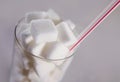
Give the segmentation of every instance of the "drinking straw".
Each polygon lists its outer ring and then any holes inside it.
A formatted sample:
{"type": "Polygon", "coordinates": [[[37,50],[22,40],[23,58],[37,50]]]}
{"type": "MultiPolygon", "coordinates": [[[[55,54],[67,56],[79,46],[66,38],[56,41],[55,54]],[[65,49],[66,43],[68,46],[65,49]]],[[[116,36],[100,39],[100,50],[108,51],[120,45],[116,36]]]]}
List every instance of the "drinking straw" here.
{"type": "Polygon", "coordinates": [[[89,24],[87,28],[86,26],[86,29],[82,32],[79,34],[79,38],[77,42],[70,48],[70,52],[71,51],[80,45],[80,44],[92,31],[93,33],[93,29],[94,31],[100,23],[102,23],[103,20],[110,15],[111,12],[112,14],[113,10],[115,10],[120,4],[120,0],[115,0],[117,1],[113,1],[103,10],[104,11],[100,13],[93,21],[90,25],[89,24]]]}

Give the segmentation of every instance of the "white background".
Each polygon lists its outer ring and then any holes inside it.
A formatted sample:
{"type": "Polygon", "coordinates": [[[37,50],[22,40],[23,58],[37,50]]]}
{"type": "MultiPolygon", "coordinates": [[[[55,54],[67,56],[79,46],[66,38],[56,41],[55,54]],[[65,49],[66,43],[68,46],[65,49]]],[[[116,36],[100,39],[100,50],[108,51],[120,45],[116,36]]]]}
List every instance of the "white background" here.
{"type": "MultiPolygon", "coordinates": [[[[65,76],[62,82],[120,82],[120,31],[120,6],[105,20],[104,20],[92,34],[87,37],[79,47],[74,59],[65,76]]],[[[13,46],[14,33],[14,29],[15,25],[20,18],[27,12],[34,11],[49,10],[47,9],[52,8],[57,12],[65,19],[70,19],[76,23],[78,32],[79,32],[83,29],[88,25],[89,25],[92,20],[112,1],[110,0],[60,0],[0,0],[0,82],[9,82],[9,78],[11,62],[13,46]]]]}

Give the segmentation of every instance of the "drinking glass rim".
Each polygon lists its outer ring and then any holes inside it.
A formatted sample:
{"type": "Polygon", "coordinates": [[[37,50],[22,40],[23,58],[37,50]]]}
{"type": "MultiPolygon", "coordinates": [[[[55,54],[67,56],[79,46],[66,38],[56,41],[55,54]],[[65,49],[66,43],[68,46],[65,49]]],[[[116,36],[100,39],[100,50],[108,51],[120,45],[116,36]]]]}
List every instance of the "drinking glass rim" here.
{"type": "MultiPolygon", "coordinates": [[[[64,58],[53,59],[41,57],[35,55],[30,52],[29,52],[31,55],[31,56],[41,59],[49,61],[56,61],[65,60],[70,58],[74,56],[75,55],[74,52],[77,50],[75,49],[74,51],[71,55],[67,56],[64,58]]],[[[27,50],[23,48],[19,40],[18,41],[17,33],[17,29],[19,24],[24,18],[25,17],[21,18],[15,26],[14,32],[15,42],[17,42],[17,46],[19,46],[19,48],[20,48],[24,51],[28,52],[27,50]]],[[[68,51],[70,52],[72,51],[68,51]]],[[[69,54],[71,53],[67,53],[69,54]]]]}

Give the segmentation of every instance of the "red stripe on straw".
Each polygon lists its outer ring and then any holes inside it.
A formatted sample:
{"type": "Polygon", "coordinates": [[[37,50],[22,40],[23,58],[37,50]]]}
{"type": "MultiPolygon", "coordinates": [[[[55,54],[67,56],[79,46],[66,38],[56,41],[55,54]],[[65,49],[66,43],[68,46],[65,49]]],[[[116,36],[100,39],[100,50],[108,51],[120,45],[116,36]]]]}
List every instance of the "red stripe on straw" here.
{"type": "Polygon", "coordinates": [[[79,45],[80,42],[89,34],[95,29],[97,25],[101,23],[102,20],[104,20],[105,16],[106,18],[108,14],[120,3],[120,0],[119,0],[106,12],[95,24],[91,27],[90,28],[78,41],[70,48],[70,52],[71,51],[78,45],[79,45]]]}

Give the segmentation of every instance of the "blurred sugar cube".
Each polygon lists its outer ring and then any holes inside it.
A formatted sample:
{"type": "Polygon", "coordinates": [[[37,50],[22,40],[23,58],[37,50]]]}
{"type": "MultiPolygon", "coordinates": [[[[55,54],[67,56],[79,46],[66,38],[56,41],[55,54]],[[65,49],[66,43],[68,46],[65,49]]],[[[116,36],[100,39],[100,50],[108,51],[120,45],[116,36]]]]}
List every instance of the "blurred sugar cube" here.
{"type": "Polygon", "coordinates": [[[16,28],[19,30],[17,30],[19,34],[20,33],[24,31],[24,30],[29,28],[30,26],[30,25],[26,23],[22,23],[17,26],[20,28],[16,28]]]}
{"type": "Polygon", "coordinates": [[[28,77],[31,81],[32,82],[41,82],[41,79],[35,72],[31,71],[28,76],[28,77]]]}
{"type": "Polygon", "coordinates": [[[71,63],[73,59],[73,57],[66,59],[62,65],[61,68],[63,72],[64,74],[65,72],[71,63]]]}
{"type": "Polygon", "coordinates": [[[23,57],[24,62],[23,60],[24,68],[28,70],[29,69],[30,69],[28,64],[29,62],[29,60],[25,57],[23,57]]]}
{"type": "Polygon", "coordinates": [[[57,29],[59,33],[58,35],[60,36],[58,36],[60,41],[67,47],[69,48],[70,46],[74,44],[77,40],[74,34],[67,23],[63,22],[62,22],[56,26],[57,29]]]}
{"type": "Polygon", "coordinates": [[[45,76],[47,76],[55,67],[55,65],[53,63],[42,60],[41,60],[37,58],[35,60],[36,64],[36,68],[35,66],[37,73],[38,73],[40,78],[45,78],[45,76]]]}
{"type": "Polygon", "coordinates": [[[27,24],[24,23],[20,25],[21,30],[19,31],[20,35],[19,37],[21,38],[19,38],[24,45],[24,47],[28,46],[30,43],[31,42],[33,41],[33,38],[30,31],[30,26],[31,25],[27,24]]]}
{"type": "Polygon", "coordinates": [[[46,78],[44,82],[59,82],[61,78],[62,75],[62,71],[58,69],[57,68],[57,67],[51,71],[51,73],[46,76],[47,80],[46,78]]]}
{"type": "Polygon", "coordinates": [[[59,16],[54,10],[50,9],[47,11],[48,17],[48,19],[51,19],[55,24],[59,22],[61,20],[59,16]]]}
{"type": "Polygon", "coordinates": [[[68,24],[69,28],[72,30],[76,29],[75,28],[75,24],[70,20],[67,20],[63,22],[67,24],[68,24]]]}
{"type": "Polygon", "coordinates": [[[42,50],[43,50],[46,43],[37,44],[33,43],[31,44],[30,44],[27,50],[30,52],[34,55],[40,57],[42,50]]]}
{"type": "Polygon", "coordinates": [[[29,35],[25,34],[27,35],[23,35],[22,38],[22,40],[25,48],[26,47],[27,48],[31,43],[33,41],[33,37],[32,36],[28,34],[29,35]]]}
{"type": "Polygon", "coordinates": [[[51,20],[47,19],[42,19],[40,20],[33,20],[31,23],[31,33],[36,43],[47,42],[49,42],[56,41],[58,37],[58,32],[54,24],[51,20]]]}
{"type": "Polygon", "coordinates": [[[30,12],[25,15],[25,21],[26,23],[30,23],[32,20],[41,19],[50,19],[54,22],[56,23],[56,22],[60,21],[60,17],[59,16],[54,10],[50,9],[46,12],[41,11],[43,12],[36,12],[38,11],[34,12],[30,12]]]}
{"type": "Polygon", "coordinates": [[[53,59],[61,59],[65,58],[69,51],[70,50],[61,43],[59,42],[50,42],[46,44],[44,49],[42,53],[42,56],[46,58],[53,59]]]}
{"type": "Polygon", "coordinates": [[[25,15],[25,20],[28,24],[29,23],[33,20],[39,19],[43,19],[47,18],[47,13],[45,12],[30,12],[25,15]]]}
{"type": "Polygon", "coordinates": [[[25,23],[23,23],[17,26],[19,27],[17,31],[19,32],[17,32],[18,34],[16,35],[20,34],[19,39],[21,39],[22,35],[30,34],[30,25],[25,23]],[[20,28],[20,29],[19,30],[19,28],[20,28]]]}

